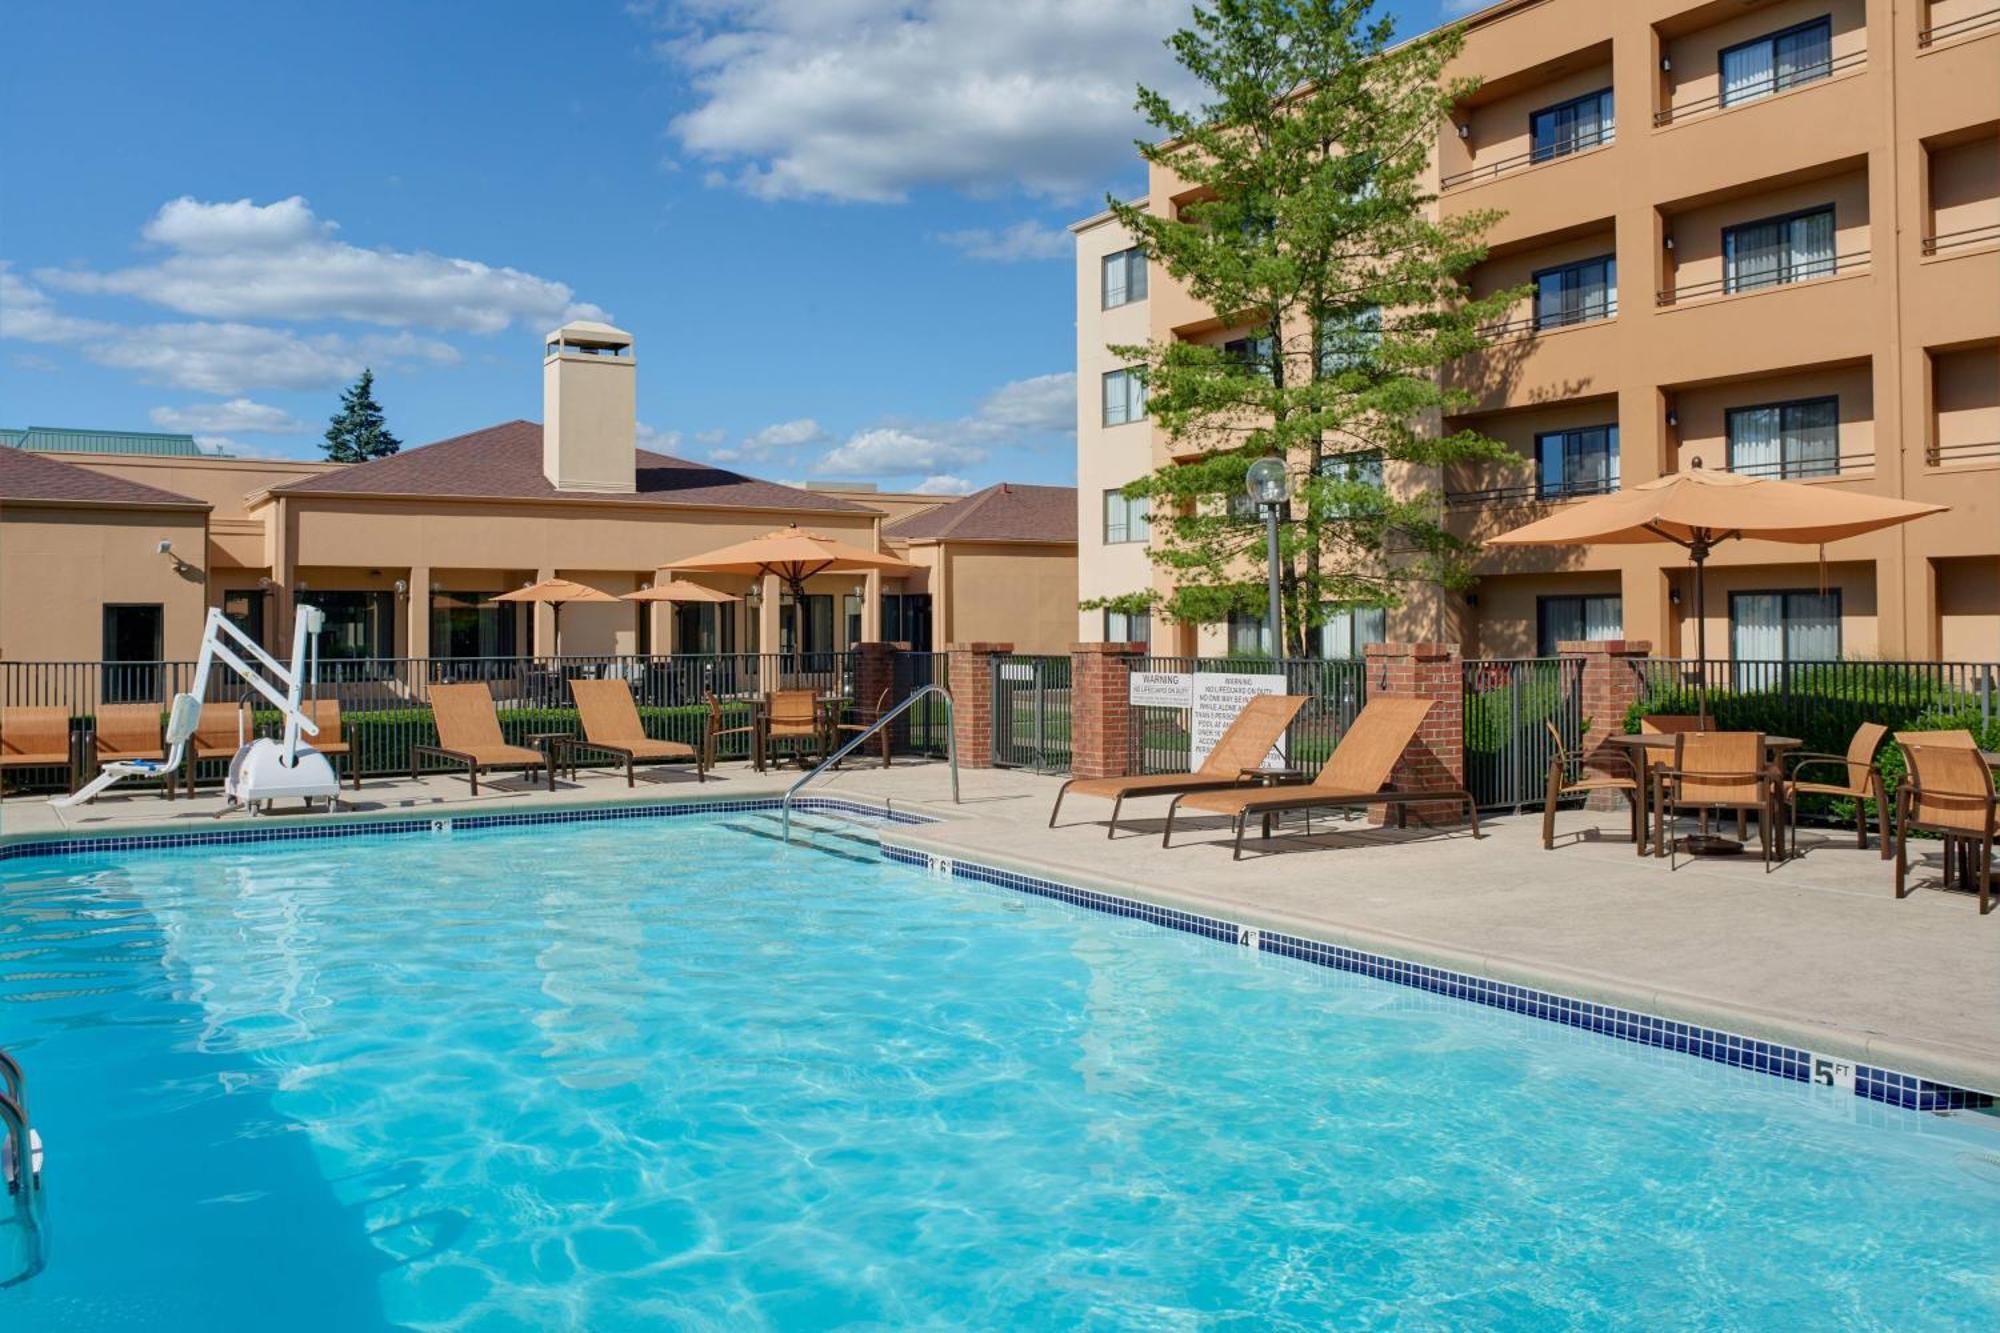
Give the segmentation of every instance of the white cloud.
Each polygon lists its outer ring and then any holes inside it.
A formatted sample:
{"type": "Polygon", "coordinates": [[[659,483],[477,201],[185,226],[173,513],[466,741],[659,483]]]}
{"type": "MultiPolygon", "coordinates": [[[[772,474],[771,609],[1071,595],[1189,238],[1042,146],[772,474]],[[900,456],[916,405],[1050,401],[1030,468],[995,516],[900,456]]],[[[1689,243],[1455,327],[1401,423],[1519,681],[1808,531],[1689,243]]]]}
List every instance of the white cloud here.
{"type": "Polygon", "coordinates": [[[974,483],[962,477],[940,474],[927,477],[910,489],[917,494],[959,496],[970,494],[975,488],[974,483]]]}
{"type": "Polygon", "coordinates": [[[1442,12],[1447,17],[1460,17],[1488,7],[1498,0],[1442,0],[1442,12]]]}
{"type": "Polygon", "coordinates": [[[982,195],[1013,186],[1046,197],[1078,198],[1134,171],[1130,143],[1144,128],[1133,108],[1135,84],[1176,86],[1179,77],[1162,39],[1188,20],[1188,0],[1008,0],[709,0],[671,11],[677,28],[658,48],[689,77],[698,104],[669,127],[688,153],[715,164],[710,175],[766,198],[818,197],[877,202],[902,200],[912,189],[939,185],[982,195]]]}
{"type": "Polygon", "coordinates": [[[679,447],[682,440],[682,433],[677,430],[661,430],[642,421],[635,423],[635,444],[639,448],[662,453],[670,453],[679,447]]]}
{"type": "Polygon", "coordinates": [[[719,444],[726,438],[727,432],[719,427],[695,432],[691,438],[697,443],[706,446],[711,446],[719,444]]]}
{"type": "Polygon", "coordinates": [[[937,239],[974,259],[997,262],[1012,262],[1069,258],[1074,252],[1074,240],[1064,228],[1047,226],[1028,219],[999,230],[976,228],[941,233],[937,239]]]}
{"type": "Polygon", "coordinates": [[[46,293],[12,272],[9,261],[0,260],[0,337],[24,341],[52,344],[79,342],[110,335],[117,331],[117,326],[101,321],[78,318],[59,313],[46,293]]]}
{"type": "Polygon", "coordinates": [[[878,428],[855,433],[820,459],[814,470],[820,475],[854,477],[945,473],[946,469],[978,463],[985,459],[985,450],[976,447],[927,437],[899,428],[878,428]]]}
{"type": "Polygon", "coordinates": [[[605,318],[599,307],[576,301],[568,285],[507,267],[422,252],[362,248],[334,238],[337,223],[316,217],[303,197],[295,196],[264,206],[250,200],[207,202],[184,197],[165,203],[143,230],[144,240],[170,252],[158,262],[105,272],[77,269],[41,269],[36,277],[50,287],[82,293],[128,296],[187,314],[216,319],[346,320],[398,327],[410,326],[492,333],[521,321],[551,325],[569,318],[605,318]]]}
{"type": "Polygon", "coordinates": [[[1076,421],[1076,377],[1074,372],[1059,372],[1008,382],[982,400],[978,410],[978,420],[1005,430],[1040,433],[1073,433],[1076,421]]]}
{"type": "Polygon", "coordinates": [[[304,432],[306,425],[280,408],[239,397],[224,402],[195,404],[178,408],[165,406],[153,408],[150,413],[150,421],[164,430],[195,433],[208,432],[238,432],[268,434],[290,434],[304,432]]]}
{"type": "Polygon", "coordinates": [[[717,461],[763,460],[823,441],[827,434],[817,421],[811,418],[798,418],[767,426],[740,441],[736,446],[710,449],[710,458],[717,461]]]}

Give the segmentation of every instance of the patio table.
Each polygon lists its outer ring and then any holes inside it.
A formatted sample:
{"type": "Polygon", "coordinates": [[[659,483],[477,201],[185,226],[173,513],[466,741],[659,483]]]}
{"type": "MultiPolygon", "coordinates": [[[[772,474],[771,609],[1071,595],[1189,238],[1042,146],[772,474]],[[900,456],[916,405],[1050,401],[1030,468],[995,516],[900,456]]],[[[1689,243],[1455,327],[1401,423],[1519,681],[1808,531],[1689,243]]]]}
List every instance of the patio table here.
{"type": "MultiPolygon", "coordinates": [[[[1642,775],[1646,772],[1644,750],[1672,750],[1677,741],[1678,733],[1613,734],[1605,740],[1626,750],[1636,772],[1642,775]]],[[[1800,738],[1765,735],[1766,763],[1775,770],[1783,754],[1804,747],[1800,738]]],[[[1652,797],[1651,784],[1642,776],[1638,786],[1637,798],[1640,808],[1640,837],[1643,845],[1650,829],[1652,797]]],[[[1783,820],[1774,820],[1771,836],[1779,840],[1778,847],[1782,853],[1783,820]]],[[[1665,842],[1656,840],[1653,850],[1655,857],[1665,857],[1665,842]]],[[[1716,850],[1700,851],[1697,844],[1697,854],[1732,854],[1716,850]]],[[[1740,850],[1740,844],[1729,843],[1730,848],[1740,850]]]]}

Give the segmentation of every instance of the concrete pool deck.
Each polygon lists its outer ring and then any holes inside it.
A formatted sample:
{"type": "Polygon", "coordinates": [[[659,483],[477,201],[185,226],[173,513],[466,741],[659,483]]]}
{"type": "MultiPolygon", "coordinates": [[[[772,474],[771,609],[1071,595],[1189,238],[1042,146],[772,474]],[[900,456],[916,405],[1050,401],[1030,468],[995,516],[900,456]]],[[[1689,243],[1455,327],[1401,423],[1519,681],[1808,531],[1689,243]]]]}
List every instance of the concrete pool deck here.
{"type": "MultiPolygon", "coordinates": [[[[1538,814],[1484,820],[1484,836],[1375,829],[1358,819],[1315,819],[1312,835],[1288,834],[1234,862],[1219,821],[1192,821],[1171,850],[1158,845],[1164,798],[1128,804],[1118,838],[1105,838],[1109,804],[1080,798],[1064,806],[1062,828],[1044,827],[1059,779],[1014,771],[964,770],[961,805],[952,805],[943,766],[902,762],[893,768],[853,767],[815,781],[810,794],[856,798],[934,817],[939,823],[885,829],[885,841],[1291,933],[1737,1032],[1978,1090],[2000,1091],[2000,913],[1981,920],[1972,895],[1941,890],[1936,850],[1915,874],[1916,892],[1900,902],[1891,895],[1891,866],[1840,829],[1802,829],[1804,856],[1766,873],[1756,856],[1669,865],[1633,855],[1620,814],[1568,810],[1559,816],[1556,851],[1541,850],[1538,814]]],[[[743,765],[723,765],[708,784],[665,772],[631,790],[609,774],[590,774],[551,793],[511,781],[470,798],[460,776],[373,780],[347,798],[349,816],[435,816],[667,799],[738,799],[778,795],[799,777],[795,769],[757,775],[743,765]]],[[[218,821],[219,795],[169,803],[144,790],[61,811],[34,797],[0,801],[0,838],[194,831],[247,821],[240,813],[218,821]]]]}

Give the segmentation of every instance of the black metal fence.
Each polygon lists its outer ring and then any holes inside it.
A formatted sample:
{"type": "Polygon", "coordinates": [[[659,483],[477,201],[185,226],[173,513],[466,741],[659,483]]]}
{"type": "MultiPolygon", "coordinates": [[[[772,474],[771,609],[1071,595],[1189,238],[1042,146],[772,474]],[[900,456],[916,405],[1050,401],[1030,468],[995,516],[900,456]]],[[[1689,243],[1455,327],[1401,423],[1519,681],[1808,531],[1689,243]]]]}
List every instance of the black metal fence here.
{"type": "MultiPolygon", "coordinates": [[[[1548,772],[1558,743],[1574,752],[1579,747],[1587,722],[1582,713],[1581,685],[1583,658],[1474,659],[1464,662],[1464,761],[1467,788],[1482,808],[1524,806],[1545,800],[1548,772]]],[[[1603,719],[1616,730],[1620,720],[1603,719]]]]}
{"type": "Polygon", "coordinates": [[[1697,686],[1705,684],[1711,713],[1736,713],[1768,730],[1804,737],[1820,735],[1830,729],[1850,731],[1865,720],[1898,727],[1925,715],[1976,718],[1980,726],[1990,726],[2000,713],[2000,663],[1843,660],[1784,661],[1780,660],[1709,661],[1704,664],[1692,659],[1652,658],[1637,663],[1642,672],[1641,710],[1651,713],[1696,712],[1699,705],[1697,686]]]}
{"type": "Polygon", "coordinates": [[[992,665],[993,762],[996,766],[1025,768],[1040,772],[1067,772],[1071,758],[1072,712],[1072,659],[1066,655],[1016,655],[997,656],[992,665]]]}
{"type": "MultiPolygon", "coordinates": [[[[1284,744],[1285,757],[1293,765],[1316,769],[1330,755],[1365,700],[1365,664],[1358,660],[1223,658],[1148,656],[1133,664],[1134,673],[1283,675],[1286,694],[1305,695],[1308,700],[1289,729],[1284,744]]],[[[1141,773],[1186,772],[1190,763],[1193,722],[1192,709],[1182,706],[1143,705],[1132,708],[1129,722],[1132,772],[1141,773]]]]}

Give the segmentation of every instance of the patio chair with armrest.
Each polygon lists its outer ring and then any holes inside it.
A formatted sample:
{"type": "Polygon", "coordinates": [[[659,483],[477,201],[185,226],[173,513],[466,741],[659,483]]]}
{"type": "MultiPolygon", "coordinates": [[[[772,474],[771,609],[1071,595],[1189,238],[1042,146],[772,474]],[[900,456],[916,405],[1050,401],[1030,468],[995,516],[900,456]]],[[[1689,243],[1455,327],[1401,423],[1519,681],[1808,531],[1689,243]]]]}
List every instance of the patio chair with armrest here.
{"type": "Polygon", "coordinates": [[[1190,772],[1069,780],[1059,788],[1048,824],[1053,828],[1066,795],[1073,794],[1114,800],[1106,837],[1114,837],[1124,799],[1147,795],[1171,795],[1237,787],[1256,780],[1253,771],[1260,767],[1308,700],[1308,696],[1258,695],[1248,701],[1198,768],[1190,772]]]}
{"type": "Polygon", "coordinates": [[[1944,838],[1944,877],[1946,888],[1952,885],[1959,853],[1971,853],[1962,870],[1976,876],[1980,915],[1987,914],[1993,908],[1992,865],[1996,844],[2000,839],[2000,800],[1996,800],[1993,772],[1975,745],[1959,744],[1955,737],[1942,744],[1903,741],[1904,736],[1927,738],[1951,733],[1898,733],[1898,738],[1909,772],[1897,792],[1897,836],[1895,894],[1899,899],[1908,895],[1908,852],[1911,833],[1928,832],[1944,838]]]}
{"type": "Polygon", "coordinates": [[[1866,800],[1875,800],[1878,813],[1881,859],[1893,856],[1890,809],[1876,756],[1888,735],[1888,727],[1875,723],[1863,723],[1855,732],[1845,755],[1796,751],[1782,757],[1786,778],[1779,792],[1795,831],[1801,796],[1813,795],[1854,800],[1857,847],[1865,849],[1867,834],[1866,800]],[[1799,771],[1805,768],[1829,769],[1839,767],[1842,781],[1826,781],[1827,774],[1814,781],[1801,781],[1799,771]]]}
{"type": "MultiPolygon", "coordinates": [[[[93,770],[101,771],[107,764],[165,760],[166,752],[163,741],[162,710],[158,703],[100,705],[95,711],[93,727],[93,770]]],[[[158,771],[164,795],[171,801],[176,795],[177,775],[162,768],[158,771]]]]}
{"type": "Polygon", "coordinates": [[[749,738],[752,759],[755,769],[761,772],[763,768],[763,754],[760,743],[760,730],[753,714],[751,720],[742,725],[726,726],[723,703],[713,690],[704,692],[709,711],[704,739],[705,768],[714,769],[718,756],[717,742],[720,738],[741,735],[749,738]]]}
{"type": "Polygon", "coordinates": [[[75,790],[75,767],[71,749],[70,715],[67,707],[8,707],[0,710],[0,776],[10,769],[39,768],[61,768],[67,790],[75,790]]]}
{"type": "Polygon", "coordinates": [[[579,712],[583,736],[570,742],[571,749],[605,752],[623,759],[629,787],[635,786],[634,761],[695,760],[698,781],[705,781],[706,766],[698,749],[681,742],[647,737],[629,685],[621,679],[572,679],[568,685],[579,712]]]}
{"type": "Polygon", "coordinates": [[[554,787],[553,767],[549,756],[538,750],[508,743],[501,732],[491,692],[484,682],[431,686],[430,700],[439,740],[438,744],[411,746],[411,779],[420,777],[420,761],[426,757],[466,766],[471,794],[477,795],[479,774],[486,769],[541,769],[551,791],[554,787]]]}
{"type": "Polygon", "coordinates": [[[1656,840],[1668,849],[1671,866],[1677,869],[1678,840],[1669,836],[1669,825],[1677,812],[1692,810],[1698,814],[1704,835],[1709,813],[1733,810],[1739,818],[1752,813],[1757,815],[1759,847],[1767,870],[1780,849],[1774,829],[1778,804],[1777,785],[1765,763],[1765,741],[1762,733],[1693,731],[1676,734],[1672,764],[1652,771],[1656,840]]]}
{"type": "Polygon", "coordinates": [[[823,744],[824,734],[820,717],[817,692],[809,687],[773,690],[766,698],[758,723],[761,728],[760,749],[765,758],[773,758],[777,744],[788,743],[795,754],[807,749],[816,750],[823,744]]]}
{"type": "Polygon", "coordinates": [[[356,791],[361,790],[361,775],[358,761],[344,735],[339,701],[328,698],[301,701],[301,709],[319,728],[318,733],[305,739],[312,749],[326,756],[338,774],[349,777],[356,791]]]}
{"type": "MultiPolygon", "coordinates": [[[[863,735],[880,720],[888,710],[893,693],[893,688],[885,688],[878,695],[873,712],[865,717],[857,716],[853,721],[837,720],[832,725],[836,750],[847,737],[863,735]]],[[[891,766],[891,728],[885,727],[877,733],[880,744],[882,767],[887,768],[891,766]]]]}
{"type": "MultiPolygon", "coordinates": [[[[228,703],[202,703],[195,731],[187,743],[184,779],[187,795],[193,796],[196,780],[196,765],[202,761],[219,758],[231,758],[251,736],[251,725],[242,702],[228,703]]],[[[307,737],[305,742],[310,744],[313,738],[307,737]]]]}
{"type": "Polygon", "coordinates": [[[1427,699],[1387,698],[1369,701],[1348,728],[1312,783],[1286,787],[1200,792],[1177,796],[1169,808],[1162,846],[1169,846],[1175,818],[1183,806],[1202,812],[1234,817],[1233,859],[1239,859],[1248,818],[1301,810],[1386,805],[1401,807],[1411,803],[1463,803],[1473,836],[1480,837],[1475,798],[1462,788],[1388,789],[1396,764],[1414,739],[1436,702],[1427,699]]]}
{"type": "Polygon", "coordinates": [[[1553,721],[1544,720],[1553,746],[1542,824],[1542,839],[1545,850],[1554,848],[1554,814],[1560,801],[1576,796],[1588,796],[1599,791],[1617,791],[1629,803],[1631,835],[1640,855],[1644,854],[1641,823],[1640,778],[1632,758],[1603,747],[1595,754],[1588,756],[1569,750],[1553,721]]]}

